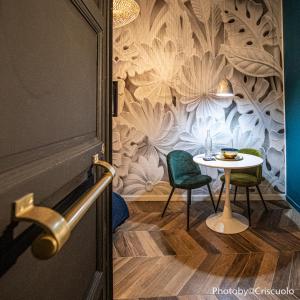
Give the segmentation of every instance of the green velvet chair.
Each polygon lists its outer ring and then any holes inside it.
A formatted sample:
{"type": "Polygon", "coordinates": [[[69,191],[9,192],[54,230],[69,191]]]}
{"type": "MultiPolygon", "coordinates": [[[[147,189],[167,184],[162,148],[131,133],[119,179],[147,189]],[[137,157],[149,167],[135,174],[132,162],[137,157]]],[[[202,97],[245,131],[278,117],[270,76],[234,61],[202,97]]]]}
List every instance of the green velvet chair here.
{"type": "Polygon", "coordinates": [[[209,185],[212,180],[211,176],[202,175],[199,165],[193,161],[192,155],[187,152],[179,150],[171,151],[167,156],[167,161],[169,177],[170,182],[172,189],[168,199],[161,216],[163,217],[168,206],[172,196],[176,188],[185,189],[187,190],[187,230],[189,230],[189,222],[191,199],[191,195],[192,189],[200,188],[206,185],[208,189],[213,206],[216,213],[216,209],[212,193],[209,185]]]}
{"type": "MultiPolygon", "coordinates": [[[[245,187],[246,189],[247,200],[248,212],[249,225],[251,226],[251,210],[250,206],[249,187],[256,187],[264,206],[265,210],[268,211],[267,207],[259,187],[263,179],[262,174],[262,165],[257,167],[245,169],[235,170],[231,171],[230,183],[235,186],[234,203],[236,202],[236,198],[238,187],[245,187]]],[[[254,155],[259,157],[263,157],[262,156],[261,152],[255,149],[246,148],[239,151],[241,153],[254,155]]],[[[221,177],[222,185],[216,209],[218,208],[223,191],[225,183],[225,177],[224,175],[221,177]]]]}

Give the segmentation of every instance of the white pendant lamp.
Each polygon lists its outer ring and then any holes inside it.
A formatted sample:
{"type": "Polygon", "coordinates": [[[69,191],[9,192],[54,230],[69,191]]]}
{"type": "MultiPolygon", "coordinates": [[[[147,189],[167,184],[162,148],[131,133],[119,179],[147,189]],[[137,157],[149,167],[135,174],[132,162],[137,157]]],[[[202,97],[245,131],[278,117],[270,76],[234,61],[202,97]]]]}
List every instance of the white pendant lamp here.
{"type": "Polygon", "coordinates": [[[224,79],[219,82],[215,96],[220,97],[225,97],[223,98],[229,97],[233,97],[234,95],[233,88],[231,83],[228,79],[224,79]]]}
{"type": "MultiPolygon", "coordinates": [[[[219,81],[217,88],[217,89],[213,95],[217,97],[224,98],[229,98],[234,97],[234,93],[233,88],[231,83],[228,79],[223,77],[223,79],[219,81]]],[[[224,45],[226,45],[226,35],[224,30],[224,45]]],[[[225,0],[224,3],[224,11],[226,10],[225,7],[225,0]]],[[[214,16],[214,14],[212,14],[212,19],[214,16]]]]}
{"type": "Polygon", "coordinates": [[[140,8],[137,2],[133,0],[113,0],[113,27],[115,28],[119,28],[126,25],[130,23],[138,17],[140,10],[140,8]]]}

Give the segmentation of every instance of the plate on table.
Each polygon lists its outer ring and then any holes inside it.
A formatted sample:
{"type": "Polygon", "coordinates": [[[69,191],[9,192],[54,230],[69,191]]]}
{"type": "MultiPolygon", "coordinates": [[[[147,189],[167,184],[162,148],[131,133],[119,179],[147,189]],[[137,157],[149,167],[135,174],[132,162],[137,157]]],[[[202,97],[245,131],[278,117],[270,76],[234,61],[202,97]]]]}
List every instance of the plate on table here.
{"type": "Polygon", "coordinates": [[[228,161],[239,161],[243,160],[243,156],[240,154],[238,154],[235,158],[231,159],[225,158],[221,153],[219,154],[218,154],[215,156],[217,160],[228,161]]]}

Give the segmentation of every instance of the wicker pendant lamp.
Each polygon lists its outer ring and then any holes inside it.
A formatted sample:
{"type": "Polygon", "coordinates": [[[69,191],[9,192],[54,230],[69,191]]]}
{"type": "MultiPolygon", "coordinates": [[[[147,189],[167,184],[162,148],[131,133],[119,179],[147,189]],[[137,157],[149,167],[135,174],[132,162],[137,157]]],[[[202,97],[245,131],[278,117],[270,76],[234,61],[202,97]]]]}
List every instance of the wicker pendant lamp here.
{"type": "Polygon", "coordinates": [[[137,2],[133,0],[113,0],[113,26],[114,28],[118,28],[126,25],[136,19],[139,14],[140,10],[140,8],[137,2]]]}

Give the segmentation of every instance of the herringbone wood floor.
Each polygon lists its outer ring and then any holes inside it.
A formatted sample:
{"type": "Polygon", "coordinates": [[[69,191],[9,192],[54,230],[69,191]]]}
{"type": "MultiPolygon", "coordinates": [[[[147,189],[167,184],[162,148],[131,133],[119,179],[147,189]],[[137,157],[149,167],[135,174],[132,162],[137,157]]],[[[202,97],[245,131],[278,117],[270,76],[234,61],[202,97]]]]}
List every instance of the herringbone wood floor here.
{"type": "MultiPolygon", "coordinates": [[[[206,217],[212,213],[211,202],[201,202],[193,203],[191,207],[191,231],[185,232],[185,202],[171,202],[165,217],[161,219],[160,214],[165,202],[146,202],[136,201],[129,202],[130,218],[117,231],[114,235],[113,251],[114,261],[114,299],[128,299],[132,300],[143,299],[187,300],[244,299],[298,299],[300,292],[300,215],[283,201],[268,201],[269,213],[264,211],[260,202],[252,201],[252,228],[242,233],[233,235],[224,235],[216,233],[207,228],[205,222],[206,217]],[[213,295],[213,287],[230,288],[291,288],[296,290],[296,296],[248,296],[244,297],[213,295]]],[[[246,215],[246,202],[240,202],[233,206],[233,210],[246,215]]]]}

